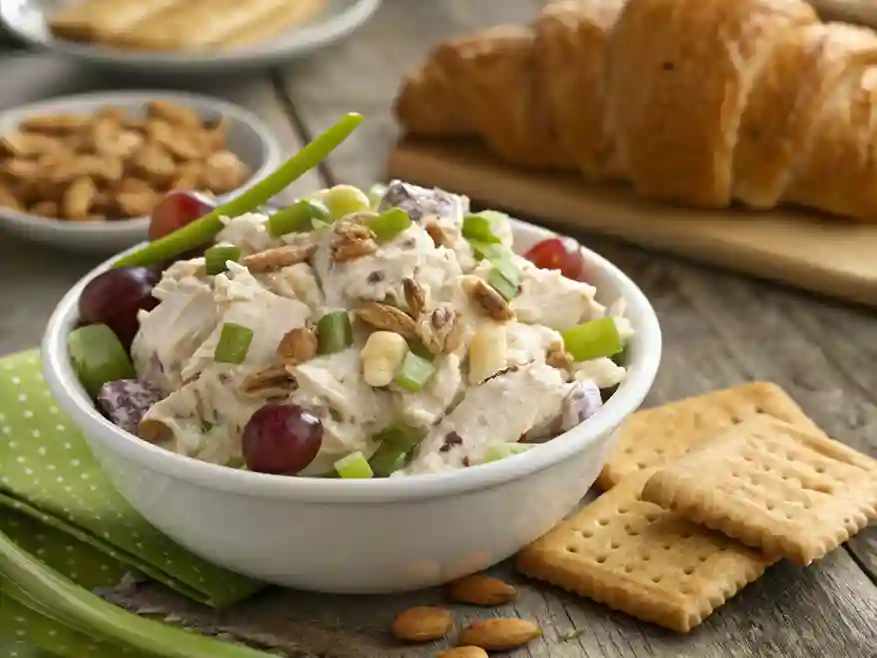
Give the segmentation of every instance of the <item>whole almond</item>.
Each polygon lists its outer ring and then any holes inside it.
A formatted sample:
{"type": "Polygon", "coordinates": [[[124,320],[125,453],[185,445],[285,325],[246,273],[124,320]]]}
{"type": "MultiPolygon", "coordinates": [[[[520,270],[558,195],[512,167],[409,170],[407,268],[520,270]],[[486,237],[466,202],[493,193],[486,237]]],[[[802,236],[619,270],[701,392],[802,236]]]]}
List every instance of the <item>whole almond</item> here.
{"type": "Polygon", "coordinates": [[[460,645],[473,645],[489,651],[506,651],[526,644],[542,634],[541,630],[537,624],[531,621],[514,618],[510,619],[493,619],[477,622],[463,630],[460,636],[460,645]]]}
{"type": "Polygon", "coordinates": [[[452,625],[451,613],[444,608],[436,607],[419,606],[410,608],[400,613],[395,617],[392,628],[392,633],[396,638],[406,642],[427,642],[438,639],[446,635],[452,625]]]}
{"type": "Polygon", "coordinates": [[[501,580],[481,574],[473,574],[452,582],[448,587],[447,593],[450,598],[457,602],[483,606],[492,606],[504,604],[516,599],[517,593],[515,587],[501,580]]]}
{"type": "Polygon", "coordinates": [[[487,652],[482,648],[475,646],[460,646],[448,650],[441,653],[437,658],[488,658],[487,652]]]}

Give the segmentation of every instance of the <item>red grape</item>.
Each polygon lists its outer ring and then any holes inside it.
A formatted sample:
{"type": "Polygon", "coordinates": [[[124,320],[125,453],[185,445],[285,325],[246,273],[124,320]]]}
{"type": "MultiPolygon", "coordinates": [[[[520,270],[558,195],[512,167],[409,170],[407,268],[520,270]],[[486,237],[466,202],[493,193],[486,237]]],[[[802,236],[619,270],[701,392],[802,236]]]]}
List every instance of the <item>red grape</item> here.
{"type": "Polygon", "coordinates": [[[524,257],[541,269],[560,270],[564,277],[575,280],[583,280],[585,262],[578,243],[571,239],[549,238],[539,242],[525,252],[524,257]]]}
{"type": "Polygon", "coordinates": [[[79,298],[79,314],[81,324],[93,324],[102,323],[108,325],[118,337],[124,346],[128,349],[138,329],[137,312],[141,309],[151,309],[159,303],[151,294],[153,288],[158,281],[158,276],[151,269],[143,267],[125,267],[111,269],[98,275],[87,284],[79,298]]]}
{"type": "Polygon", "coordinates": [[[244,459],[249,470],[258,472],[291,475],[298,473],[311,463],[317,455],[322,444],[323,428],[321,421],[313,414],[297,405],[270,403],[255,412],[245,426],[242,438],[242,448],[244,459]]]}
{"type": "Polygon", "coordinates": [[[148,240],[154,241],[177,230],[204,215],[214,208],[216,204],[212,199],[200,193],[186,190],[171,190],[152,209],[148,240]]]}

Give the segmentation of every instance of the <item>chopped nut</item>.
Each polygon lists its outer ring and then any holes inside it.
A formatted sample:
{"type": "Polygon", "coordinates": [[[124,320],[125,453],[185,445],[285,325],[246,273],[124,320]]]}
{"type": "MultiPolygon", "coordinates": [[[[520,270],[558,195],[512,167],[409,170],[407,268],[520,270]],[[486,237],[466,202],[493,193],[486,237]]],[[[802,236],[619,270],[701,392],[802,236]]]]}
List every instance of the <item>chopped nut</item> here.
{"type": "Polygon", "coordinates": [[[425,230],[432,240],[436,247],[444,246],[448,246],[446,237],[437,223],[433,222],[428,222],[425,227],[425,230]]]}
{"type": "Polygon", "coordinates": [[[32,205],[27,211],[31,214],[52,218],[59,218],[59,213],[58,204],[53,201],[41,201],[32,205]]]}
{"type": "MultiPolygon", "coordinates": [[[[68,171],[77,176],[87,176],[95,180],[105,184],[109,184],[119,182],[122,178],[124,168],[122,162],[119,158],[115,157],[88,155],[83,155],[74,160],[68,171]]],[[[59,165],[58,172],[61,175],[65,169],[59,165]]]]}
{"type": "Polygon", "coordinates": [[[37,133],[14,133],[0,138],[0,153],[4,153],[13,157],[32,157],[55,152],[63,148],[61,141],[54,137],[49,136],[37,133]]]}
{"type": "Polygon", "coordinates": [[[317,349],[317,339],[313,330],[306,328],[294,328],[285,334],[281,340],[277,350],[277,355],[283,364],[289,366],[293,366],[307,361],[311,359],[316,355],[317,349]]]}
{"type": "Polygon", "coordinates": [[[488,316],[498,321],[509,321],[515,318],[514,313],[504,298],[495,290],[483,280],[474,276],[467,276],[463,278],[462,286],[464,290],[478,305],[485,313],[488,316]]]}
{"type": "Polygon", "coordinates": [[[212,191],[219,193],[230,192],[243,184],[248,174],[248,170],[245,164],[239,160],[236,156],[228,151],[219,151],[210,155],[205,164],[203,175],[205,183],[212,191]]]}
{"type": "Polygon", "coordinates": [[[171,124],[191,128],[201,129],[202,122],[198,114],[192,109],[173,102],[161,100],[155,100],[147,104],[147,117],[151,119],[161,119],[171,124]]]}
{"type": "Polygon", "coordinates": [[[459,314],[450,303],[443,302],[438,304],[436,308],[431,311],[422,313],[418,319],[416,328],[417,334],[423,344],[431,353],[436,354],[443,352],[451,352],[461,344],[463,335],[463,328],[459,320],[459,314]]]}
{"type": "Polygon", "coordinates": [[[554,347],[548,351],[546,358],[547,365],[559,369],[569,371],[573,368],[574,361],[573,357],[561,348],[554,347]]]}
{"type": "Polygon", "coordinates": [[[88,219],[97,191],[94,184],[90,178],[78,178],[68,187],[63,196],[61,206],[61,213],[64,218],[79,221],[88,219]]]}
{"type": "Polygon", "coordinates": [[[406,339],[416,338],[416,323],[411,317],[399,309],[388,305],[373,301],[367,301],[354,313],[358,319],[376,329],[398,333],[406,339]]]}
{"type": "Polygon", "coordinates": [[[121,212],[125,217],[136,217],[148,215],[154,206],[158,198],[158,193],[150,189],[144,189],[142,190],[120,191],[115,194],[114,200],[114,204],[121,212]]]}
{"type": "Polygon", "coordinates": [[[159,144],[147,143],[133,155],[128,164],[132,172],[146,180],[155,182],[169,179],[175,173],[175,164],[172,157],[159,144]]]}
{"type": "Polygon", "coordinates": [[[240,387],[241,392],[248,395],[254,395],[262,397],[270,397],[284,395],[295,390],[296,383],[294,378],[282,364],[273,364],[246,376],[240,387]]]}
{"type": "Polygon", "coordinates": [[[376,234],[367,227],[361,224],[348,221],[343,221],[335,224],[333,229],[334,235],[331,247],[333,262],[342,263],[374,253],[377,249],[377,244],[374,239],[376,234]]]}
{"type": "Polygon", "coordinates": [[[19,128],[28,131],[43,133],[58,134],[69,133],[81,130],[90,124],[92,120],[92,117],[77,115],[58,114],[56,115],[39,115],[26,118],[21,123],[19,128]]]}
{"type": "Polygon", "coordinates": [[[405,299],[410,315],[415,318],[419,317],[421,313],[426,305],[426,295],[424,289],[412,278],[406,277],[402,280],[405,299]]]}
{"type": "Polygon", "coordinates": [[[201,185],[203,178],[204,165],[200,162],[189,162],[180,166],[170,184],[170,189],[198,189],[201,185]]]}
{"type": "Polygon", "coordinates": [[[244,257],[241,263],[253,273],[273,271],[288,266],[307,261],[314,253],[318,247],[314,244],[307,245],[291,245],[270,249],[244,257]]]}
{"type": "Polygon", "coordinates": [[[41,166],[37,161],[17,158],[13,158],[3,163],[0,172],[5,174],[13,179],[21,180],[25,180],[36,177],[40,174],[41,166]]]}

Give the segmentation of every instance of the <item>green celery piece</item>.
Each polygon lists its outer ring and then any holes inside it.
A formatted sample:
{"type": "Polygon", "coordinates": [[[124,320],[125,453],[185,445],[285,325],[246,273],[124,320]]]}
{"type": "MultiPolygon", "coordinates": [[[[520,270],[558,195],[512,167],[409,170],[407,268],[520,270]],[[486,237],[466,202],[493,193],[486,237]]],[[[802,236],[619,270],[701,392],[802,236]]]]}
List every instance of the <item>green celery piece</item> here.
{"type": "Polygon", "coordinates": [[[475,240],[469,240],[470,243],[477,258],[486,260],[495,266],[511,284],[517,287],[520,282],[520,269],[514,261],[512,252],[507,246],[500,244],[493,244],[475,240]]]}
{"type": "Polygon", "coordinates": [[[209,248],[205,252],[205,266],[206,274],[211,275],[217,275],[227,270],[227,261],[233,261],[237,262],[241,256],[241,251],[239,247],[228,245],[220,245],[209,248]]]}
{"type": "Polygon", "coordinates": [[[376,183],[368,190],[367,194],[373,210],[377,210],[387,190],[387,186],[381,183],[376,183]]]}
{"type": "Polygon", "coordinates": [[[407,212],[400,208],[392,208],[373,218],[367,223],[380,242],[388,242],[409,228],[412,223],[407,212]]]}
{"type": "Polygon", "coordinates": [[[403,389],[414,393],[419,392],[434,374],[436,369],[432,362],[419,356],[413,352],[409,351],[406,355],[401,365],[394,378],[394,382],[403,389]]]}
{"type": "Polygon", "coordinates": [[[375,477],[387,477],[404,466],[408,452],[403,447],[389,442],[385,442],[380,445],[369,461],[369,464],[375,477]]]}
{"type": "Polygon", "coordinates": [[[96,397],[105,382],[123,379],[131,379],[136,377],[133,366],[125,349],[111,328],[103,324],[95,324],[76,328],[68,335],[68,352],[74,369],[80,382],[92,398],[96,397]]]}
{"type": "Polygon", "coordinates": [[[493,244],[501,242],[500,238],[495,235],[492,230],[492,222],[487,218],[480,214],[470,214],[463,217],[462,234],[465,239],[487,244],[493,244]]]}
{"type": "Polygon", "coordinates": [[[331,354],[342,350],[353,344],[353,337],[352,328],[349,317],[346,311],[337,311],[323,315],[317,323],[316,330],[319,354],[331,354]]]}
{"type": "Polygon", "coordinates": [[[565,330],[560,331],[564,341],[564,349],[570,353],[575,361],[585,361],[602,357],[610,357],[622,351],[623,344],[614,321],[611,316],[587,322],[565,330]]]}
{"type": "Polygon", "coordinates": [[[128,612],[104,600],[72,582],[23,551],[6,535],[0,531],[0,580],[7,579],[43,609],[50,609],[52,617],[63,621],[74,628],[85,629],[94,635],[113,640],[149,654],[169,658],[267,658],[270,654],[239,645],[230,644],[177,628],[128,612]]]}
{"type": "Polygon", "coordinates": [[[342,479],[367,479],[372,478],[374,474],[368,462],[360,451],[356,451],[335,462],[334,466],[336,471],[342,479]]]}
{"type": "Polygon", "coordinates": [[[294,204],[279,210],[270,216],[267,223],[267,230],[272,236],[276,237],[295,232],[307,232],[313,229],[315,220],[326,222],[331,221],[331,216],[328,210],[321,202],[310,199],[302,199],[294,204]]]}
{"type": "Polygon", "coordinates": [[[363,119],[361,114],[349,113],[333,126],[310,142],[272,173],[233,199],[180,229],[120,258],[114,263],[114,267],[133,266],[149,266],[175,257],[212,239],[223,227],[220,217],[237,217],[263,205],[297,179],[318,165],[356,129],[363,119]]]}
{"type": "Polygon", "coordinates": [[[379,441],[382,445],[386,443],[392,444],[401,447],[407,451],[414,447],[424,438],[425,434],[423,430],[403,424],[395,424],[383,429],[372,437],[375,441],[379,441]]]}
{"type": "Polygon", "coordinates": [[[488,446],[485,452],[482,463],[488,463],[501,460],[511,456],[524,453],[533,448],[535,444],[507,443],[498,443],[488,446]]]}
{"type": "Polygon", "coordinates": [[[253,337],[253,330],[237,323],[224,323],[221,329],[220,336],[214,351],[214,360],[219,363],[240,364],[244,362],[253,337]]]}
{"type": "Polygon", "coordinates": [[[493,266],[488,276],[487,282],[492,287],[506,300],[510,301],[516,297],[518,292],[517,286],[508,280],[496,266],[493,266]]]}

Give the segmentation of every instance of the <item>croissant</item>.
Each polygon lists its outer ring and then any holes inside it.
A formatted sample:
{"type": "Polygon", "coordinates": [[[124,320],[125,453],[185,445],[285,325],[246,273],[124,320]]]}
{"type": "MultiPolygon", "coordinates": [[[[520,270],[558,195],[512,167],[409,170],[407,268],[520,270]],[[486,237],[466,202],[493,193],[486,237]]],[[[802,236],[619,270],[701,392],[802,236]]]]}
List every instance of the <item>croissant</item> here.
{"type": "Polygon", "coordinates": [[[762,211],[785,203],[860,220],[877,220],[877,35],[870,29],[820,20],[811,6],[802,0],[574,0],[547,5],[531,26],[499,26],[441,44],[422,65],[406,76],[393,108],[404,131],[416,135],[478,137],[503,160],[526,167],[578,170],[588,182],[626,181],[644,197],[704,208],[725,208],[735,202],[762,211]]]}

